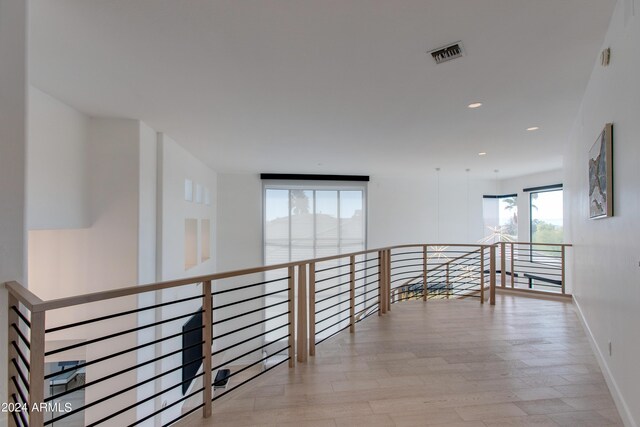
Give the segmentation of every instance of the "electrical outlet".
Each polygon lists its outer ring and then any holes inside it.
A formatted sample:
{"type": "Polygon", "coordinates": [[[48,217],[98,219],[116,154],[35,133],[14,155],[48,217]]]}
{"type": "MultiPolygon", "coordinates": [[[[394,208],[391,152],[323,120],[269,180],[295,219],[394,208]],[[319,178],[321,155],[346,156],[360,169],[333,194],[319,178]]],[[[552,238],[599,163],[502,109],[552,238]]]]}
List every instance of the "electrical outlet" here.
{"type": "Polygon", "coordinates": [[[608,344],[609,355],[611,358],[612,354],[612,344],[610,341],[608,344]]]}

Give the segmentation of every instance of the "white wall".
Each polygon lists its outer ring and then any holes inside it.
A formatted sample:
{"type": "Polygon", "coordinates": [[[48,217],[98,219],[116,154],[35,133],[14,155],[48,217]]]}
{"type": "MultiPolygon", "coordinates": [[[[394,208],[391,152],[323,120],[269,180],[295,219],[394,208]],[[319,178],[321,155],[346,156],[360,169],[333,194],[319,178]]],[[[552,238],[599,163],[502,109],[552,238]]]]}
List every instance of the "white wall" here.
{"type": "MultiPolygon", "coordinates": [[[[159,280],[169,280],[214,273],[216,268],[216,236],[217,178],[216,173],[166,135],[159,133],[158,137],[159,191],[159,220],[159,280]],[[188,217],[197,219],[199,227],[201,219],[209,219],[211,223],[212,250],[210,260],[201,261],[201,243],[198,247],[197,265],[185,270],[185,221],[188,217]],[[200,203],[192,202],[186,201],[184,195],[185,179],[189,179],[196,183],[208,188],[210,195],[210,204],[200,203]]],[[[201,298],[187,302],[163,307],[159,315],[163,320],[195,311],[202,306],[201,298]]],[[[202,293],[201,285],[168,289],[162,292],[161,302],[168,302],[202,293]]],[[[187,322],[187,317],[161,325],[161,336],[167,336],[181,332],[183,324],[187,322]]],[[[182,365],[182,354],[178,354],[162,359],[161,367],[163,373],[182,365]]],[[[181,369],[161,377],[160,386],[164,389],[181,382],[181,369]]],[[[180,339],[165,340],[161,345],[162,355],[179,350],[183,344],[180,339]]],[[[162,395],[160,401],[170,404],[182,397],[181,388],[177,387],[162,395]]],[[[175,405],[162,413],[162,422],[165,423],[180,414],[180,405],[175,405]]]]}
{"type": "Polygon", "coordinates": [[[29,123],[27,225],[30,230],[41,229],[86,228],[89,222],[87,211],[87,175],[86,160],[89,117],[81,113],[36,88],[31,86],[29,90],[29,123]]]}
{"type": "Polygon", "coordinates": [[[565,152],[565,206],[569,214],[566,228],[568,241],[574,243],[570,279],[573,285],[575,301],[593,339],[606,377],[626,426],[640,426],[640,371],[637,363],[640,358],[640,265],[640,227],[637,222],[640,215],[640,169],[637,164],[640,157],[640,24],[638,4],[633,18],[629,12],[630,3],[620,0],[616,7],[603,47],[611,47],[611,65],[606,68],[596,65],[586,90],[578,117],[565,152]],[[596,220],[588,220],[588,151],[607,122],[614,122],[613,150],[614,198],[614,217],[596,220]],[[612,355],[608,351],[608,343],[612,342],[612,355]]]}
{"type": "Polygon", "coordinates": [[[442,170],[438,174],[435,170],[421,174],[400,176],[372,174],[368,189],[368,248],[374,248],[398,244],[419,243],[475,243],[484,236],[483,225],[482,200],[483,194],[491,194],[496,182],[474,178],[472,173],[442,170]]]}
{"type": "Polygon", "coordinates": [[[219,271],[227,271],[258,266],[263,264],[262,235],[262,183],[258,174],[218,174],[218,208],[217,212],[218,248],[217,266],[219,271]]]}
{"type": "MultiPolygon", "coordinates": [[[[6,281],[17,280],[25,284],[25,196],[26,188],[25,179],[27,128],[26,120],[27,104],[27,15],[28,1],[18,0],[0,0],[0,181],[0,199],[2,203],[0,207],[0,284],[6,281]]],[[[4,285],[0,288],[0,342],[7,343],[7,294],[4,285]]],[[[0,383],[0,402],[8,402],[5,375],[3,371],[0,383]]],[[[0,353],[0,366],[4,370],[7,365],[6,347],[3,343],[0,353]]],[[[0,425],[6,425],[7,415],[3,413],[0,416],[0,425]]]]}

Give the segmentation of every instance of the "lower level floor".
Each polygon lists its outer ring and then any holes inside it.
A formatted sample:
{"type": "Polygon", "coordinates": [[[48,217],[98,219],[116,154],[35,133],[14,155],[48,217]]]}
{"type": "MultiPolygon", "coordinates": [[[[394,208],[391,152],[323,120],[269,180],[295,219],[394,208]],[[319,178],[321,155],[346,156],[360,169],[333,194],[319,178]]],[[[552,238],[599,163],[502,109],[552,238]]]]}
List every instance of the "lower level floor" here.
{"type": "Polygon", "coordinates": [[[358,324],[355,333],[343,332],[319,345],[315,356],[291,369],[283,365],[214,403],[213,416],[208,419],[192,418],[186,425],[193,426],[432,426],[448,427],[557,426],[603,427],[623,425],[572,303],[498,294],[496,306],[480,305],[477,300],[412,301],[393,305],[391,311],[383,316],[373,316],[358,324]]]}

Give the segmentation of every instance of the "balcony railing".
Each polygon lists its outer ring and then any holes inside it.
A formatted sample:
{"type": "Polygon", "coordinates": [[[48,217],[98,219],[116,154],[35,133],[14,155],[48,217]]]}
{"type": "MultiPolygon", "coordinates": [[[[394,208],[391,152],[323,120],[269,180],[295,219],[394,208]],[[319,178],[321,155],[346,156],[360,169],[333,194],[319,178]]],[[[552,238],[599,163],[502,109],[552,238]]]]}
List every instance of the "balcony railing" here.
{"type": "Polygon", "coordinates": [[[215,401],[285,362],[291,367],[315,354],[316,345],[347,329],[354,334],[358,323],[375,314],[382,316],[391,310],[393,304],[408,300],[473,299],[494,305],[497,277],[502,287],[519,288],[564,291],[565,251],[568,244],[537,249],[545,245],[522,243],[492,245],[404,245],[158,283],[44,301],[14,281],[6,284],[9,293],[8,386],[11,403],[10,426],[103,425],[170,425],[199,411],[204,418],[215,412],[215,401]],[[496,269],[499,249],[500,270],[496,269]],[[62,403],[76,401],[75,407],[62,403]]]}

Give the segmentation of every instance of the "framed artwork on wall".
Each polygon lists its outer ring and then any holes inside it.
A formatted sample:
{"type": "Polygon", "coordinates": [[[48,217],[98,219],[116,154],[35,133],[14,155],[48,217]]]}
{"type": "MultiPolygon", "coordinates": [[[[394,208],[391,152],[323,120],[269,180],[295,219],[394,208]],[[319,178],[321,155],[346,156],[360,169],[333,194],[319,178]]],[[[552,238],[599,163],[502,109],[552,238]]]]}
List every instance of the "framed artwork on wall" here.
{"type": "Polygon", "coordinates": [[[595,219],[609,217],[613,216],[613,176],[612,139],[613,125],[609,122],[605,127],[589,151],[589,215],[590,219],[595,219]]]}

